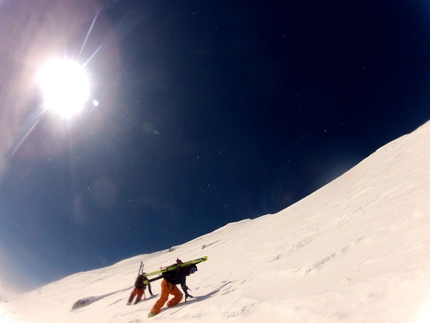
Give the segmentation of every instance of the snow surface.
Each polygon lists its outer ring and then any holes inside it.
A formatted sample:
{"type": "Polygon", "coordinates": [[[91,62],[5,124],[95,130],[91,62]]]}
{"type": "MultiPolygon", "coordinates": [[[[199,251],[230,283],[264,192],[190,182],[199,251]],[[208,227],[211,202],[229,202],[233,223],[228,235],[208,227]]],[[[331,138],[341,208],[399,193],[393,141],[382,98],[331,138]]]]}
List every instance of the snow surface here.
{"type": "MultiPolygon", "coordinates": [[[[297,203],[278,213],[229,224],[213,232],[168,250],[134,257],[105,268],[75,274],[0,304],[0,322],[92,322],[138,323],[150,320],[156,322],[292,322],[326,322],[417,323],[430,322],[430,168],[430,122],[415,131],[384,146],[342,176],[297,203]],[[187,283],[196,299],[164,310],[156,317],[146,318],[157,297],[147,299],[136,305],[125,306],[140,264],[144,262],[146,271],[156,270],[161,265],[170,265],[178,257],[185,261],[206,255],[209,260],[199,265],[197,273],[189,277],[187,283]],[[72,311],[73,303],[86,296],[90,303],[86,306],[72,311]]],[[[160,280],[153,283],[152,290],[157,295],[160,290],[160,280]]]]}

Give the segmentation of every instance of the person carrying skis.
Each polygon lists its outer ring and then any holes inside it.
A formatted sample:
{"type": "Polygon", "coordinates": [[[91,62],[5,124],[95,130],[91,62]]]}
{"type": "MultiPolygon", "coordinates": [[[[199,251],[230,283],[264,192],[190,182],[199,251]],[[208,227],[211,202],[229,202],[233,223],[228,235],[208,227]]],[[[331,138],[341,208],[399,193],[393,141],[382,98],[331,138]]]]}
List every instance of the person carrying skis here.
{"type": "MultiPolygon", "coordinates": [[[[133,303],[136,304],[143,298],[141,297],[145,295],[145,290],[146,286],[145,281],[147,282],[149,292],[151,296],[153,295],[151,290],[151,286],[146,276],[145,277],[144,273],[138,275],[135,282],[134,288],[131,293],[127,303],[127,305],[130,305],[135,297],[136,297],[136,301],[133,303]]],[[[145,298],[146,300],[146,295],[145,298]]]]}
{"type": "MultiPolygon", "coordinates": [[[[182,299],[183,295],[176,285],[180,284],[183,291],[185,295],[185,302],[189,298],[194,297],[187,292],[189,289],[186,284],[186,277],[196,272],[198,267],[194,264],[187,266],[183,267],[179,267],[175,270],[164,272],[160,278],[164,278],[161,283],[161,288],[160,297],[154,305],[148,315],[150,317],[157,315],[166,302],[168,307],[173,306],[179,303],[182,299]],[[168,298],[170,294],[174,296],[171,300],[167,302],[168,298]]],[[[177,258],[177,263],[179,266],[182,262],[177,258]]],[[[149,281],[156,280],[154,279],[149,281]]]]}

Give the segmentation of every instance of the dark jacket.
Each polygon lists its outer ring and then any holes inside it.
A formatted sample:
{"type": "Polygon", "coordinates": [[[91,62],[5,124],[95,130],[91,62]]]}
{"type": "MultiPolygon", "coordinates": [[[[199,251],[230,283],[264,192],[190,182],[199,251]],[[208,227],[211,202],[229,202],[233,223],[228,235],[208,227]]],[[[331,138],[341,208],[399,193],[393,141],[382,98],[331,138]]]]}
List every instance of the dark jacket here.
{"type": "Polygon", "coordinates": [[[138,289],[145,289],[144,279],[143,275],[138,275],[138,276],[135,282],[135,287],[138,289]]]}
{"type": "Polygon", "coordinates": [[[177,285],[180,284],[182,289],[186,295],[188,295],[187,290],[190,290],[189,289],[186,285],[186,277],[190,275],[190,271],[192,267],[197,268],[196,265],[188,265],[190,266],[182,267],[178,267],[177,269],[163,273],[162,276],[163,278],[173,285],[177,285]]]}

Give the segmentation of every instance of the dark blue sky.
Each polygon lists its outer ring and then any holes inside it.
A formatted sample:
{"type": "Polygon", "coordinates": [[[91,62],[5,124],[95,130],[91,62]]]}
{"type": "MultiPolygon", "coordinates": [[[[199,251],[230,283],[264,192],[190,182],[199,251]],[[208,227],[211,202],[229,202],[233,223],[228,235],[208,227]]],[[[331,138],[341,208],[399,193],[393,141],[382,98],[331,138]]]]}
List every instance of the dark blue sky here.
{"type": "Polygon", "coordinates": [[[0,201],[0,257],[4,258],[0,270],[2,280],[13,280],[25,273],[30,287],[76,272],[104,266],[134,255],[165,249],[187,241],[231,222],[277,212],[309,194],[351,167],[386,143],[414,129],[429,119],[430,53],[430,7],[423,1],[179,1],[54,1],[38,0],[31,4],[18,1],[0,4],[0,16],[10,17],[0,23],[0,31],[15,41],[2,45],[2,79],[9,77],[17,82],[3,83],[2,127],[0,201]],[[93,79],[92,95],[101,105],[86,109],[80,116],[66,123],[45,114],[40,114],[40,97],[33,91],[31,95],[15,85],[22,83],[24,69],[48,56],[50,47],[61,48],[63,54],[83,63],[96,53],[86,66],[93,79]],[[71,25],[60,19],[51,21],[46,17],[61,17],[64,11],[81,18],[71,25]],[[46,23],[60,26],[49,34],[49,47],[43,44],[46,23]],[[101,8],[81,55],[80,50],[96,13],[101,8]],[[41,30],[38,45],[30,42],[34,29],[41,30]]]}

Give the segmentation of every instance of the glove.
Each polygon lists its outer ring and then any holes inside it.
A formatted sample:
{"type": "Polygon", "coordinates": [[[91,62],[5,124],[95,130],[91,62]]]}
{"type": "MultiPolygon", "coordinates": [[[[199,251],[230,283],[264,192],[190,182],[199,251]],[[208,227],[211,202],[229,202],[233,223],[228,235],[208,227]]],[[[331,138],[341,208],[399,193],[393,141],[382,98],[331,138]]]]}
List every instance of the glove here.
{"type": "Polygon", "coordinates": [[[192,298],[194,297],[187,292],[189,290],[190,290],[186,284],[182,284],[181,287],[185,295],[185,300],[187,300],[187,298],[192,298]]]}

